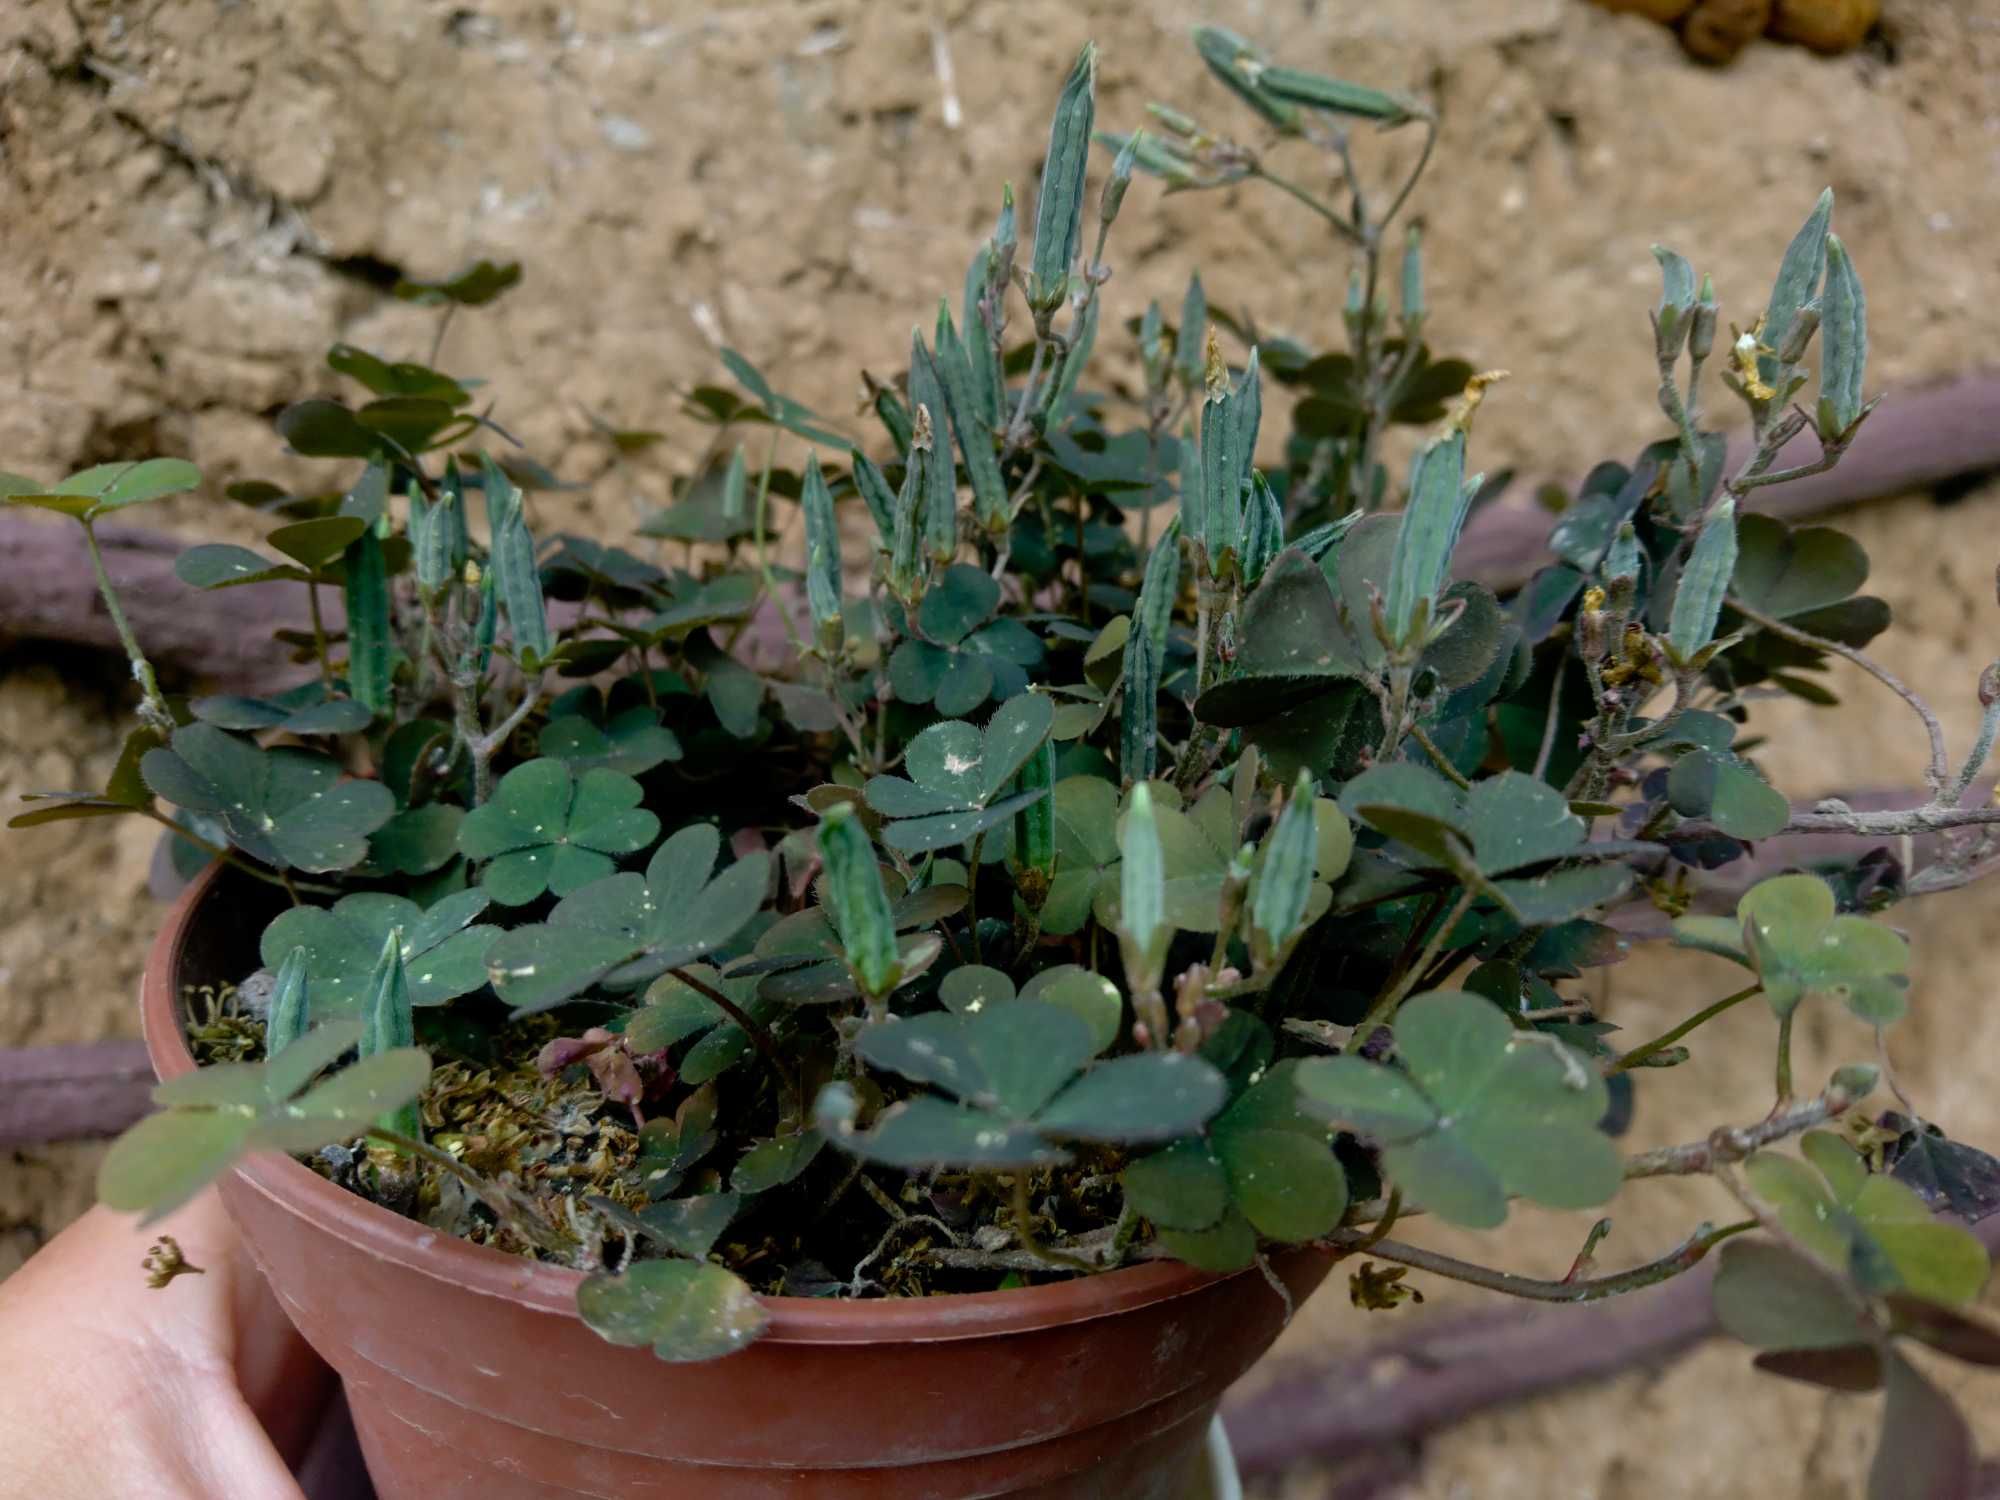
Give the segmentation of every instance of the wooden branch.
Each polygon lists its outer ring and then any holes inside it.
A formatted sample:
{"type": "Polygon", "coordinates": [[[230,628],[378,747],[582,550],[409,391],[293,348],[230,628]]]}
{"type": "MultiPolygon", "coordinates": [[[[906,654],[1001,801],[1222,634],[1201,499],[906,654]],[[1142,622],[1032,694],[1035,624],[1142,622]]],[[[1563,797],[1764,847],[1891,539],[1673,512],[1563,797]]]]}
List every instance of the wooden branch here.
{"type": "Polygon", "coordinates": [[[154,1075],[143,1043],[134,1040],[0,1050],[0,1151],[79,1138],[107,1137],[120,1132],[148,1112],[154,1075]]]}
{"type": "MultiPolygon", "coordinates": [[[[298,675],[269,644],[274,629],[309,629],[304,597],[295,584],[260,584],[203,593],[180,583],[172,569],[185,542],[139,528],[101,527],[107,565],[140,640],[157,665],[183,678],[204,678],[230,690],[254,690],[283,685],[298,675]]],[[[1756,492],[1753,509],[1796,518],[1864,500],[1884,498],[2000,466],[2000,372],[1980,372],[1894,393],[1868,420],[1849,454],[1829,473],[1756,492]]],[[[81,542],[69,520],[37,513],[0,510],[0,638],[52,640],[118,650],[117,638],[94,587],[81,542]]],[[[1545,545],[1552,518],[1534,504],[1518,500],[1485,507],[1472,518],[1455,556],[1455,573],[1502,591],[1517,587],[1550,558],[1545,545]]],[[[1811,434],[1803,434],[1781,453],[1781,462],[1798,463],[1816,455],[1811,434]]],[[[339,599],[324,591],[329,628],[340,629],[339,599]]],[[[1732,463],[1748,451],[1748,433],[1738,433],[1731,441],[1732,463]]]]}
{"type": "MultiPolygon", "coordinates": [[[[1710,1303],[1711,1261],[1666,1284],[1614,1300],[1569,1308],[1490,1306],[1413,1319],[1392,1334],[1322,1357],[1298,1360],[1283,1374],[1224,1404],[1224,1418],[1243,1474],[1247,1479],[1313,1460],[1347,1460],[1374,1450],[1396,1451],[1471,1415],[1639,1367],[1660,1367],[1719,1332],[1710,1303]]],[[[1991,1253],[2000,1246],[2000,1215],[1973,1227],[1991,1253]]]]}
{"type": "MultiPolygon", "coordinates": [[[[1754,492],[1745,509],[1794,520],[1868,500],[1887,498],[2000,467],[2000,371],[1981,371],[1895,392],[1868,418],[1850,450],[1831,471],[1754,492]]],[[[1553,518],[1531,501],[1536,485],[1516,484],[1521,497],[1494,503],[1473,515],[1454,555],[1453,574],[1503,592],[1520,586],[1540,567],[1554,559],[1545,546],[1553,518]]],[[[1788,467],[1817,457],[1817,439],[1806,430],[1781,449],[1777,462],[1788,467]]],[[[1748,431],[1732,433],[1724,471],[1740,465],[1752,449],[1748,431]]]]}

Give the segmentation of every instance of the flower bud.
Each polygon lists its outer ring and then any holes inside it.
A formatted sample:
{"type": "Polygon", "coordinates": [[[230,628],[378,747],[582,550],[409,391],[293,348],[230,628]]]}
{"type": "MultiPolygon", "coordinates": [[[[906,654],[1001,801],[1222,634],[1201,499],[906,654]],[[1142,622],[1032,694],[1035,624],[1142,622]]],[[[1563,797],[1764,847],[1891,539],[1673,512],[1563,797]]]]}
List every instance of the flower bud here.
{"type": "Polygon", "coordinates": [[[1822,314],[1816,301],[1800,308],[1789,328],[1777,353],[1781,364],[1797,364],[1803,359],[1813,337],[1819,329],[1822,314]]]}

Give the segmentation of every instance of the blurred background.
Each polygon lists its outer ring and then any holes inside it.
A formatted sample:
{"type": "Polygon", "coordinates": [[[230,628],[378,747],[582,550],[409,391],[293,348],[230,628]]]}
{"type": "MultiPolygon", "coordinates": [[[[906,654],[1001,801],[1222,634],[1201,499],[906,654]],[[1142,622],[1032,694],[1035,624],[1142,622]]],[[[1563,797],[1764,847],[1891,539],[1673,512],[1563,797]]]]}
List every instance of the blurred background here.
{"type": "MultiPolygon", "coordinates": [[[[0,21],[0,468],[49,478],[107,459],[185,454],[208,476],[203,495],[148,512],[148,526],[244,541],[254,525],[220,490],[239,478],[310,479],[269,426],[282,404],[339,388],[323,354],[342,339],[393,358],[424,358],[437,318],[387,295],[397,278],[441,278],[480,257],[524,263],[521,287],[451,325],[440,365],[489,380],[498,420],[575,489],[537,496],[538,524],[624,542],[698,460],[709,434],[680,410],[687,388],[722,379],[718,347],[741,349],[778,387],[860,434],[863,369],[890,376],[990,225],[1005,179],[1031,204],[1052,98],[1082,41],[1101,46],[1099,125],[1129,130],[1159,98],[1255,141],[1248,117],[1207,74],[1186,39],[1193,22],[1231,25],[1288,64],[1435,98],[1444,131],[1415,208],[1427,219],[1432,328],[1441,351],[1514,372],[1489,398],[1473,444],[1479,467],[1566,480],[1661,433],[1646,312],[1658,295],[1650,243],[1668,242],[1714,276],[1726,321],[1754,318],[1786,241],[1824,184],[1869,292],[1873,388],[1902,393],[2000,361],[2000,0],[1891,0],[1861,45],[1834,55],[1759,39],[1722,66],[1695,62],[1668,28],[1576,0],[1170,0],[695,3],[684,0],[152,0],[7,0],[0,21]],[[664,434],[636,458],[616,454],[606,427],[664,434]]],[[[1857,1495],[1874,1429],[1872,1405],[1754,1376],[1742,1349],[1718,1348],[1465,1423],[1357,1465],[1338,1456],[1258,1481],[1266,1496],[1601,1497],[1857,1495]]],[[[159,909],[148,892],[152,826],[115,818],[0,835],[0,1049],[136,1035],[134,985],[159,909]]],[[[1171,309],[1198,265],[1213,304],[1320,348],[1338,342],[1345,253],[1295,204],[1252,188],[1168,198],[1141,178],[1111,239],[1108,308],[1121,324],[1157,295],[1171,309]]],[[[1999,651],[2000,483],[1976,478],[1859,507],[1840,522],[1864,542],[1897,620],[1877,654],[1933,700],[1958,753],[1978,723],[1977,674],[1999,651]]],[[[1979,1064],[2000,1046],[1986,938],[2000,917],[2000,888],[1899,910],[1917,949],[1915,1010],[1895,1039],[1904,1080],[1952,1135],[2000,1142],[2000,1096],[1979,1064]]],[[[130,699],[121,661],[86,648],[6,636],[0,624],[0,805],[31,789],[95,785],[115,757],[130,699]]],[[[1773,708],[1763,763],[1793,796],[1919,784],[1925,748],[1913,720],[1859,673],[1837,669],[1838,709],[1773,708]]],[[[1634,1142],[1679,1140],[1701,1116],[1757,1117],[1768,1103],[1766,1024],[1746,1009],[1718,1024],[1702,1078],[1648,1080],[1634,1142]]],[[[98,1145],[69,1143],[0,1152],[0,1276],[87,1205],[98,1145]]],[[[1652,955],[1591,977],[1611,1017],[1643,1033],[1669,1023],[1726,978],[1712,959],[1652,955]]],[[[1356,1312],[1336,1279],[1287,1336],[1274,1370],[1466,1305],[1459,1290],[1423,1277],[1425,1308],[1356,1312]]],[[[1722,1205],[1679,1182],[1620,1199],[1605,1269],[1653,1257],[1722,1205]]],[[[1560,1276],[1588,1217],[1524,1213],[1477,1257],[1560,1276]]],[[[1868,1054],[1867,1036],[1826,1012],[1801,1017],[1803,1078],[1868,1054]]],[[[1952,1371],[1987,1452],[2000,1448],[2000,1398],[1952,1371]]],[[[1107,316],[1100,382],[1136,366],[1107,316]]],[[[0,571],[26,558],[18,532],[0,540],[0,571]]]]}

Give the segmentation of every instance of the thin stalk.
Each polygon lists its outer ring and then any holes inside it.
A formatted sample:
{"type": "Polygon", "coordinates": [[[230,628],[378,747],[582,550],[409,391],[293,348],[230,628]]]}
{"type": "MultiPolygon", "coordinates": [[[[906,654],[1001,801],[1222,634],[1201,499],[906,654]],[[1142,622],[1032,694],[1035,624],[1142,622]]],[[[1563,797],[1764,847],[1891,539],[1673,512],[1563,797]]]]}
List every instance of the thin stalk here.
{"type": "Polygon", "coordinates": [[[1780,1018],[1776,1056],[1775,1079],[1777,1098],[1777,1109],[1782,1110],[1792,1102],[1793,1092],[1792,1043],[1793,1023],[1796,1010],[1796,1006],[1784,1012],[1780,1018]]]}
{"type": "Polygon", "coordinates": [[[389,1128],[371,1124],[364,1133],[369,1138],[378,1141],[403,1154],[420,1159],[457,1178],[501,1220],[542,1251],[567,1260],[576,1247],[564,1238],[528,1203],[508,1193],[501,1185],[491,1182],[447,1152],[417,1137],[405,1135],[389,1128]]]}
{"type": "Polygon", "coordinates": [[[315,640],[315,650],[322,683],[331,686],[332,678],[329,648],[319,598],[317,576],[308,579],[308,595],[310,618],[315,640]]]}
{"type": "Polygon", "coordinates": [[[1363,247],[1366,243],[1362,231],[1328,204],[1301,186],[1266,169],[1260,164],[1252,170],[1252,175],[1292,197],[1322,218],[1353,244],[1363,247]]]}
{"type": "MultiPolygon", "coordinates": [[[[1736,1235],[1760,1227],[1754,1217],[1717,1228],[1703,1223],[1687,1241],[1655,1260],[1623,1272],[1596,1278],[1547,1280],[1524,1277],[1386,1239],[1366,1246],[1377,1257],[1518,1298],[1551,1303],[1587,1303],[1634,1291],[1669,1280],[1698,1264],[1715,1246],[1736,1235]]],[[[1357,1254],[1367,1236],[1338,1231],[1331,1239],[1332,1244],[1357,1254]]]]}
{"type": "Polygon", "coordinates": [[[1671,1046],[1703,1024],[1762,991],[1761,982],[1755,982],[1705,1008],[1660,1036],[1620,1056],[1606,1072],[1615,1074],[1637,1066],[1671,1046]]]}
{"type": "Polygon", "coordinates": [[[141,720],[164,734],[170,734],[175,725],[158,683],[154,670],[139,643],[119,600],[106,568],[93,523],[85,519],[82,526],[96,581],[110,618],[142,691],[142,700],[139,711],[141,720]]]}
{"type": "Polygon", "coordinates": [[[1448,935],[1459,923],[1474,903],[1476,893],[1466,889],[1440,924],[1434,929],[1417,959],[1371,1008],[1355,1032],[1356,1037],[1365,1039],[1379,1026],[1390,1024],[1398,1006],[1414,986],[1419,976],[1431,966],[1448,935]]]}
{"type": "Polygon", "coordinates": [[[338,887],[318,883],[294,882],[286,876],[262,868],[238,856],[234,850],[201,837],[152,807],[133,809],[195,847],[241,872],[266,883],[285,889],[297,905],[299,892],[332,895],[341,894],[338,887]]]}
{"type": "Polygon", "coordinates": [[[1012,1210],[1016,1234],[1022,1248],[1037,1259],[1053,1267],[1091,1273],[1099,1268],[1092,1262],[1042,1243],[1034,1232],[1028,1177],[1026,1173],[1015,1173],[1012,1180],[1012,1210]]]}
{"type": "Polygon", "coordinates": [[[1973,746],[1954,779],[1945,799],[1951,806],[1961,806],[1979,771],[1983,768],[1991,752],[1997,731],[2000,731],[2000,698],[1996,698],[1994,702],[1986,706],[1973,746]]]}
{"type": "Polygon", "coordinates": [[[719,990],[692,974],[682,966],[667,970],[677,979],[712,1002],[745,1032],[770,1067],[788,1104],[788,1117],[801,1122],[806,1118],[801,1086],[786,1066],[774,1038],[766,1027],[719,990]]]}
{"type": "Polygon", "coordinates": [[[1563,681],[1567,665],[1567,656],[1558,659],[1549,705],[1532,773],[1536,780],[1544,780],[1552,758],[1556,735],[1561,716],[1561,702],[1563,681]]]}

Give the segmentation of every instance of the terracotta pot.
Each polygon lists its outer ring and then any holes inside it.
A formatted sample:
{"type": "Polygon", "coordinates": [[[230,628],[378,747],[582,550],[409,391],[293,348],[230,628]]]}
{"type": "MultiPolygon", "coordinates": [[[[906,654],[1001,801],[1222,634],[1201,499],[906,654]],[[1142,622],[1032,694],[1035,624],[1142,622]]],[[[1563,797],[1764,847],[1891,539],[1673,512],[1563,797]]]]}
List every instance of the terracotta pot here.
{"type": "MultiPolygon", "coordinates": [[[[673,1364],[599,1340],[573,1312],[578,1273],[532,1263],[440,1234],[335,1187],[291,1158],[264,1154],[238,1167],[223,1184],[224,1200],[298,1330],[341,1375],[380,1500],[544,1500],[573,1495],[661,1500],[965,1500],[1003,1495],[1048,1500],[1176,1500],[1222,1393],[1272,1343],[1283,1323],[1283,1303],[1257,1272],[1216,1278],[1163,1262],[1032,1289],[902,1300],[768,1299],[770,1331],[743,1352],[706,1364],[673,1364]]],[[[188,986],[237,978],[255,966],[256,939],[269,912],[261,890],[210,871],[181,896],[153,947],[142,984],[145,1037],[162,1078],[190,1070],[180,997],[188,986]]],[[[1296,1250],[1274,1262],[1297,1301],[1327,1275],[1328,1257],[1296,1250]]]]}

